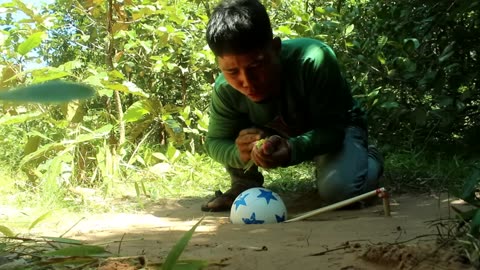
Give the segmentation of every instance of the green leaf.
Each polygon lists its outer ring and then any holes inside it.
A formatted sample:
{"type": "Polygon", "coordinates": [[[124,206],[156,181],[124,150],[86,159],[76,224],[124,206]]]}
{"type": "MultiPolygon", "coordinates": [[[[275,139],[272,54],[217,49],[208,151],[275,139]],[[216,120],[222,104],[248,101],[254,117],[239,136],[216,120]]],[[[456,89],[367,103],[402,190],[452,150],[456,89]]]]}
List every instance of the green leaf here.
{"type": "Polygon", "coordinates": [[[350,24],[350,26],[349,24],[345,30],[345,36],[347,36],[351,34],[354,29],[354,25],[352,24],[350,24]]]}
{"type": "Polygon", "coordinates": [[[31,18],[35,18],[39,17],[35,10],[30,9],[23,1],[19,0],[13,0],[14,6],[16,9],[20,10],[24,13],[31,18]]]}
{"type": "Polygon", "coordinates": [[[64,71],[70,72],[73,70],[80,68],[84,65],[82,61],[80,60],[75,60],[64,63],[57,68],[64,71]]]}
{"type": "Polygon", "coordinates": [[[390,109],[397,108],[399,107],[399,103],[395,101],[390,101],[382,103],[381,107],[383,108],[390,109]]]}
{"type": "Polygon", "coordinates": [[[415,38],[406,38],[408,39],[404,39],[404,42],[403,40],[405,50],[410,51],[413,49],[415,50],[419,48],[420,46],[420,42],[415,38]]]}
{"type": "Polygon", "coordinates": [[[439,59],[440,64],[441,63],[445,61],[453,55],[455,51],[454,52],[453,46],[455,45],[455,41],[452,42],[448,44],[442,52],[438,59],[439,59]]]}
{"type": "Polygon", "coordinates": [[[371,98],[375,98],[379,95],[381,88],[382,87],[377,87],[379,88],[376,88],[367,94],[367,97],[371,98]]]}
{"type": "Polygon", "coordinates": [[[180,151],[173,146],[171,142],[168,146],[166,155],[170,163],[174,163],[180,156],[180,151]]]}
{"type": "Polygon", "coordinates": [[[122,73],[117,70],[113,70],[109,72],[108,73],[109,79],[111,78],[115,79],[119,79],[124,80],[125,78],[125,77],[122,73]]]}
{"type": "Polygon", "coordinates": [[[137,182],[134,182],[134,185],[137,197],[141,197],[139,196],[141,195],[139,187],[137,182]]]}
{"type": "Polygon", "coordinates": [[[77,136],[75,140],[71,140],[60,142],[55,142],[44,145],[34,152],[24,156],[20,162],[19,167],[21,168],[30,162],[39,159],[44,158],[54,153],[58,153],[58,152],[63,150],[69,146],[93,140],[107,136],[113,127],[111,124],[108,124],[96,130],[89,134],[82,134],[77,136]]]}
{"type": "Polygon", "coordinates": [[[162,264],[162,269],[165,270],[170,270],[174,269],[178,259],[184,250],[188,243],[192,237],[194,232],[198,226],[199,226],[203,219],[203,216],[189,231],[185,233],[182,237],[175,245],[172,249],[167,256],[163,265],[162,264]]]}
{"type": "Polygon", "coordinates": [[[147,98],[149,97],[149,94],[145,93],[142,89],[132,82],[128,81],[126,81],[122,84],[125,85],[128,89],[128,93],[131,94],[147,98]]]}
{"type": "Polygon", "coordinates": [[[386,64],[385,55],[384,57],[383,53],[379,53],[377,56],[377,58],[382,65],[385,65],[386,64]]]}
{"type": "Polygon", "coordinates": [[[35,220],[32,222],[28,229],[29,230],[33,229],[37,224],[49,217],[52,213],[52,211],[49,211],[45,213],[40,216],[35,220]]]}
{"type": "Polygon", "coordinates": [[[105,74],[100,73],[98,74],[92,75],[83,80],[83,84],[84,83],[94,86],[100,87],[104,87],[103,83],[102,85],[102,81],[105,77],[105,74]]]}
{"type": "Polygon", "coordinates": [[[317,7],[315,10],[317,13],[322,14],[326,14],[327,13],[325,9],[321,7],[317,7]]]}
{"type": "Polygon", "coordinates": [[[105,82],[104,85],[105,87],[111,90],[115,90],[128,93],[128,87],[122,84],[118,83],[105,82]]]}
{"type": "Polygon", "coordinates": [[[23,123],[33,120],[43,118],[43,114],[40,112],[33,112],[35,113],[30,113],[17,115],[9,116],[6,115],[0,118],[0,125],[7,125],[23,123]]]}
{"type": "Polygon", "coordinates": [[[385,46],[388,41],[388,37],[384,36],[380,36],[378,39],[377,44],[378,42],[378,47],[381,49],[385,46]]]}
{"type": "Polygon", "coordinates": [[[45,158],[48,154],[49,153],[55,153],[59,151],[63,150],[66,148],[64,144],[55,142],[56,143],[51,143],[43,146],[34,152],[24,156],[20,162],[19,167],[22,168],[27,164],[31,162],[36,160],[45,158]]]}
{"type": "Polygon", "coordinates": [[[54,80],[73,75],[70,73],[57,68],[47,67],[46,68],[38,69],[31,72],[31,74],[33,78],[33,83],[40,83],[42,82],[54,80]]]}
{"type": "Polygon", "coordinates": [[[293,33],[291,29],[287,26],[280,26],[278,29],[278,31],[284,34],[288,35],[292,35],[293,33]]]}
{"type": "Polygon", "coordinates": [[[41,238],[48,240],[50,240],[57,243],[69,244],[73,244],[80,245],[83,243],[81,241],[74,239],[65,238],[59,237],[54,237],[44,236],[41,238]]]}
{"type": "Polygon", "coordinates": [[[72,246],[63,248],[53,251],[47,252],[42,254],[42,256],[48,257],[63,256],[78,256],[82,257],[87,256],[108,256],[109,253],[103,247],[91,245],[82,245],[78,246],[72,246]]]}
{"type": "Polygon", "coordinates": [[[12,90],[0,92],[0,100],[4,100],[20,102],[56,103],[60,103],[78,99],[84,99],[92,97],[95,92],[92,88],[87,85],[63,81],[49,81],[49,82],[21,87],[12,90]]]}
{"type": "Polygon", "coordinates": [[[124,120],[127,122],[134,122],[139,120],[143,118],[142,117],[150,112],[144,101],[142,100],[143,101],[138,101],[131,105],[126,111],[124,116],[124,120]]]}
{"type": "Polygon", "coordinates": [[[164,161],[168,161],[168,158],[162,153],[158,152],[154,152],[153,154],[152,152],[152,156],[153,156],[158,159],[164,161]]]}
{"type": "Polygon", "coordinates": [[[47,35],[43,32],[36,32],[29,37],[22,43],[18,46],[17,51],[20,54],[24,56],[25,55],[35,48],[38,47],[46,36],[47,35]]]}
{"type": "Polygon", "coordinates": [[[152,41],[146,41],[142,40],[138,42],[140,43],[140,44],[144,49],[147,54],[150,54],[152,50],[152,41]]]}
{"type": "Polygon", "coordinates": [[[104,85],[107,88],[111,90],[115,90],[129,94],[137,95],[140,96],[145,97],[149,97],[149,95],[147,94],[141,89],[133,83],[131,82],[126,81],[122,84],[114,82],[105,82],[104,85]]]}
{"type": "Polygon", "coordinates": [[[1,233],[6,236],[9,237],[14,237],[15,235],[12,230],[11,231],[8,227],[1,225],[0,226],[0,233],[1,233]]]}
{"type": "Polygon", "coordinates": [[[454,54],[454,51],[450,51],[449,53],[443,54],[443,55],[439,57],[439,62],[441,63],[445,61],[449,58],[454,54]]]}

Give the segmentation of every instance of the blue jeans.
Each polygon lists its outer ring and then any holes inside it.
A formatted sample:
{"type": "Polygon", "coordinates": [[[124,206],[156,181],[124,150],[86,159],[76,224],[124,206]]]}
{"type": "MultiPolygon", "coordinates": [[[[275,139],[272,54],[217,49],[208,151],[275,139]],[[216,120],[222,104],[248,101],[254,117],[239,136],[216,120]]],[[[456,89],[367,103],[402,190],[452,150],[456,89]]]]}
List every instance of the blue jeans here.
{"type": "Polygon", "coordinates": [[[316,167],[315,173],[318,191],[322,200],[328,203],[333,203],[353,197],[373,190],[379,187],[379,179],[383,173],[383,159],[376,149],[368,147],[368,138],[367,133],[364,129],[354,126],[346,128],[343,146],[338,152],[321,155],[314,158],[315,167],[316,167]]]}
{"type": "MultiPolygon", "coordinates": [[[[351,126],[346,129],[343,147],[336,152],[326,154],[317,156],[313,159],[315,166],[315,175],[318,191],[322,200],[323,201],[330,204],[356,196],[378,188],[379,184],[379,179],[383,173],[383,159],[376,149],[368,147],[368,136],[366,131],[359,127],[351,126]]],[[[245,172],[240,168],[226,167],[227,171],[230,175],[232,183],[232,187],[231,192],[236,194],[250,187],[262,186],[264,181],[263,175],[259,172],[257,167],[253,166],[249,171],[245,172]]]]}

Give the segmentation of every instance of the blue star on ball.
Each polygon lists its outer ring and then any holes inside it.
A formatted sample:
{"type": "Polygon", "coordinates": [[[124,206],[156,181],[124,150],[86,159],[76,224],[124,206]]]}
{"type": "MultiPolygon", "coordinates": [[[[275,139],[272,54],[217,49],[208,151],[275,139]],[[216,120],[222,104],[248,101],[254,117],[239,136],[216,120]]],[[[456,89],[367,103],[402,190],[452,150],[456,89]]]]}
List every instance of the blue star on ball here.
{"type": "Polygon", "coordinates": [[[272,191],[268,191],[266,190],[260,189],[261,194],[256,197],[259,198],[265,198],[267,203],[268,205],[270,201],[271,200],[276,200],[278,199],[274,196],[272,191]]]}
{"type": "Polygon", "coordinates": [[[285,221],[285,214],[284,212],[282,216],[275,215],[277,223],[280,223],[285,221]]]}
{"type": "Polygon", "coordinates": [[[239,198],[234,202],[235,206],[235,210],[237,210],[240,205],[244,205],[245,206],[247,205],[245,199],[250,193],[248,193],[244,195],[239,198]]]}
{"type": "Polygon", "coordinates": [[[250,218],[251,219],[246,218],[242,218],[243,222],[246,224],[263,224],[264,222],[264,220],[257,220],[256,217],[255,212],[253,212],[250,218]]]}

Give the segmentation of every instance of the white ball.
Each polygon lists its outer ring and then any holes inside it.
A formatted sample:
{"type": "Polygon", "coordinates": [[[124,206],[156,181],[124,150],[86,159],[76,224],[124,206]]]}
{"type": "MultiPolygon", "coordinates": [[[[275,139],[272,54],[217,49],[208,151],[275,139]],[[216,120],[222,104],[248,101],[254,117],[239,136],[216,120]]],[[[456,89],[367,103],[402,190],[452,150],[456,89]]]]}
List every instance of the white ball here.
{"type": "Polygon", "coordinates": [[[247,190],[238,195],[232,205],[230,213],[230,219],[233,224],[258,224],[279,223],[285,221],[287,218],[287,210],[284,203],[278,194],[267,189],[256,187],[247,190]]]}

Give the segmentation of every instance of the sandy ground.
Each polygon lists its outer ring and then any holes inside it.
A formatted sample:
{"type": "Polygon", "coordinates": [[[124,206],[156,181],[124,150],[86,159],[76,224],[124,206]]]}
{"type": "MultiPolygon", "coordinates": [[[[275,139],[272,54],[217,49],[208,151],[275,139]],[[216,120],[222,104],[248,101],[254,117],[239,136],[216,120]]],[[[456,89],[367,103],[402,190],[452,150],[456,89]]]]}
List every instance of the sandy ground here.
{"type": "MultiPolygon", "coordinates": [[[[179,238],[201,218],[205,217],[180,259],[197,259],[208,260],[211,264],[207,269],[361,269],[472,269],[462,263],[466,260],[454,254],[447,246],[437,246],[438,232],[435,222],[453,215],[449,210],[447,198],[440,198],[430,195],[404,195],[391,197],[392,217],[384,217],[382,203],[363,209],[334,211],[318,215],[307,220],[285,224],[251,225],[234,225],[229,223],[228,213],[203,213],[198,209],[205,199],[196,198],[159,201],[148,206],[144,214],[119,214],[93,215],[83,220],[65,236],[97,244],[107,244],[109,251],[122,256],[146,256],[148,264],[154,264],[162,261],[179,238]]],[[[281,195],[287,206],[290,216],[320,207],[310,202],[317,201],[313,193],[291,196],[281,195]]],[[[123,268],[118,263],[109,268],[102,269],[137,269],[135,268],[123,268]]]]}

